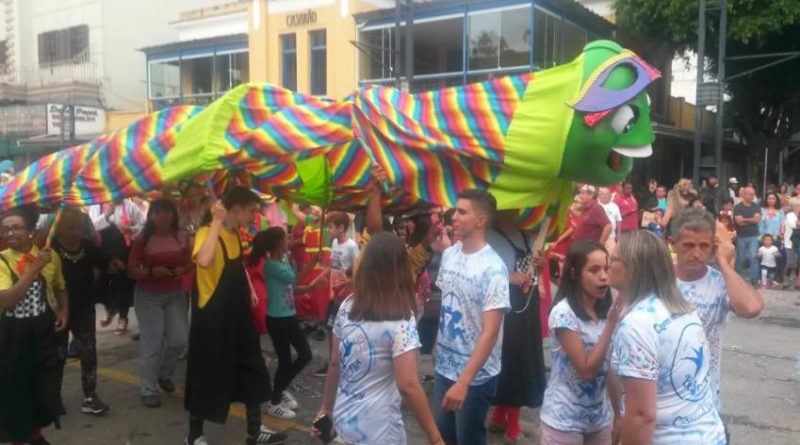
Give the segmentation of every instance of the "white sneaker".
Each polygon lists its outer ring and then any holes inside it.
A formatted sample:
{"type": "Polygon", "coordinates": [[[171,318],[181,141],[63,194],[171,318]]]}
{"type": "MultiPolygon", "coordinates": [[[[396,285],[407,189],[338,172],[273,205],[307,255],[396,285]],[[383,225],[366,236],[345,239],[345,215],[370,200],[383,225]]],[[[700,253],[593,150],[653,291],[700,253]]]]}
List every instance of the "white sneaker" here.
{"type": "Polygon", "coordinates": [[[291,410],[297,410],[298,406],[299,406],[297,401],[293,395],[289,391],[284,391],[281,396],[281,404],[285,407],[291,410]]]}
{"type": "Polygon", "coordinates": [[[271,402],[267,404],[266,413],[271,416],[280,419],[287,420],[291,420],[295,418],[296,414],[293,410],[286,407],[281,404],[277,405],[273,405],[271,402]]]}
{"type": "Polygon", "coordinates": [[[204,436],[201,436],[197,438],[190,444],[187,437],[184,442],[185,445],[209,445],[208,441],[207,440],[204,436]]]}

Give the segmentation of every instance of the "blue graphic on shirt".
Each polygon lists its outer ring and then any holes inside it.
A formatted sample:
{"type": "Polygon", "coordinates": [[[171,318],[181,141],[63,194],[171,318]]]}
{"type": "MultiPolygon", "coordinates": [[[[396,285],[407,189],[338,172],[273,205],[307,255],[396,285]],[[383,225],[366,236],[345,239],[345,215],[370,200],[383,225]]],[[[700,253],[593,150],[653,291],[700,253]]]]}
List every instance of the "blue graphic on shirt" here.
{"type": "Polygon", "coordinates": [[[443,301],[440,322],[440,334],[446,336],[447,340],[454,341],[460,339],[466,343],[465,331],[463,320],[463,314],[456,308],[461,306],[461,302],[459,298],[455,293],[450,292],[443,297],[443,301]]]}
{"type": "Polygon", "coordinates": [[[693,323],[685,326],[680,335],[675,352],[675,357],[669,373],[672,387],[676,395],[682,399],[695,402],[704,399],[708,390],[709,377],[704,350],[705,337],[700,323],[693,323]],[[700,346],[692,346],[700,342],[700,346]]]}
{"type": "Polygon", "coordinates": [[[721,360],[722,351],[721,338],[728,315],[730,311],[730,307],[726,284],[723,275],[717,270],[709,267],[704,277],[698,280],[690,282],[678,281],[678,285],[686,300],[694,305],[702,324],[706,339],[705,351],[708,355],[709,383],[718,412],[721,408],[720,394],[721,360]]]}
{"type": "Polygon", "coordinates": [[[341,339],[340,360],[341,378],[348,382],[356,382],[364,378],[369,372],[372,366],[374,359],[373,347],[367,334],[361,325],[351,324],[342,328],[343,336],[341,339]]]}

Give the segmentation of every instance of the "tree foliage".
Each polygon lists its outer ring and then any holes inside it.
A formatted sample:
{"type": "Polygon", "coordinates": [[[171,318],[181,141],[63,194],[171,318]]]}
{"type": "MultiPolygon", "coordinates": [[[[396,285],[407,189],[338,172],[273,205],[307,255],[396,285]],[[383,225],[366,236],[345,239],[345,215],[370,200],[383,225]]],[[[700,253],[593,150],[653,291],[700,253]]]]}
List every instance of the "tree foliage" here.
{"type": "MultiPolygon", "coordinates": [[[[785,142],[791,135],[800,131],[800,58],[737,78],[725,84],[733,100],[726,104],[726,127],[732,127],[750,140],[750,146],[779,145],[785,142]]],[[[746,55],[800,51],[800,0],[728,0],[727,57],[746,55]]],[[[687,49],[697,51],[698,0],[615,0],[617,24],[625,30],[665,44],[677,55],[687,49]]],[[[718,50],[719,0],[707,0],[708,12],[706,26],[706,41],[707,69],[715,69],[718,50]]],[[[726,78],[779,59],[777,57],[749,60],[726,61],[726,78]]]]}

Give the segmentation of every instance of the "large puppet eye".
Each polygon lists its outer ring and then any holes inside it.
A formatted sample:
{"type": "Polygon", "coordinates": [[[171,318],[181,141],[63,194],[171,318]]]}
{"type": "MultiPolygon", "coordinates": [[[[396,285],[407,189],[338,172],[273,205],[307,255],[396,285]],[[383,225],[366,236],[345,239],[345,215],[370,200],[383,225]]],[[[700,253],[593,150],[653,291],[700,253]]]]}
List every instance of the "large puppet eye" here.
{"type": "Polygon", "coordinates": [[[624,105],[615,112],[611,121],[611,126],[617,134],[623,134],[629,132],[638,119],[638,110],[635,106],[629,105],[624,105]]]}

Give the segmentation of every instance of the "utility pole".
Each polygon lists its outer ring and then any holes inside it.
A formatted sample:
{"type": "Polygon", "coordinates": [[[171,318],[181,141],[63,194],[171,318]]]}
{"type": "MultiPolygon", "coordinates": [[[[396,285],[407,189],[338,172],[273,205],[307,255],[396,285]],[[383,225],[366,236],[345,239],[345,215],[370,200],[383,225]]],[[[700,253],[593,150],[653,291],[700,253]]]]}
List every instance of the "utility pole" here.
{"type": "Polygon", "coordinates": [[[706,0],[699,0],[698,25],[697,71],[696,88],[695,130],[693,160],[693,183],[698,187],[700,183],[700,166],[702,143],[702,122],[704,107],[701,100],[701,88],[704,81],[705,34],[706,0]]]}
{"type": "Polygon", "coordinates": [[[405,0],[407,4],[406,7],[406,20],[405,51],[405,67],[406,88],[407,92],[411,92],[411,86],[413,78],[414,61],[413,22],[413,14],[414,0],[405,0]]]}
{"type": "Polygon", "coordinates": [[[718,65],[718,80],[720,84],[720,92],[716,115],[716,126],[714,146],[715,153],[716,175],[719,179],[721,184],[727,184],[727,172],[723,172],[723,165],[722,146],[724,134],[724,105],[725,77],[726,75],[725,68],[727,30],[727,14],[728,0],[720,0],[719,44],[718,65]],[[723,180],[723,173],[725,173],[725,177],[723,180]]]}
{"type": "Polygon", "coordinates": [[[394,45],[394,64],[393,69],[395,76],[395,88],[400,89],[401,87],[401,72],[400,68],[402,60],[401,47],[401,29],[402,7],[402,0],[395,0],[395,24],[393,40],[394,45]]]}

